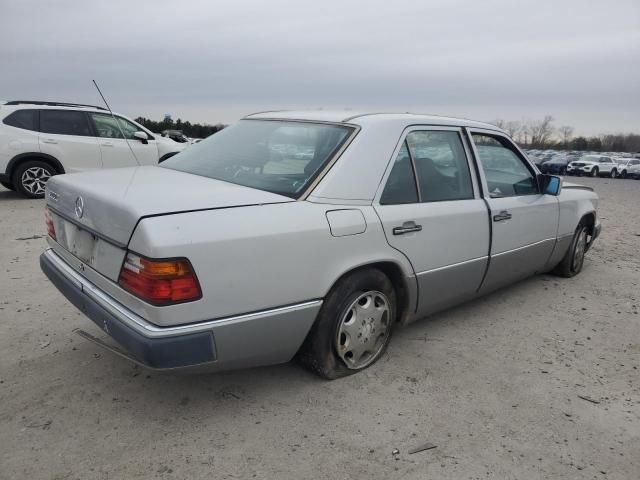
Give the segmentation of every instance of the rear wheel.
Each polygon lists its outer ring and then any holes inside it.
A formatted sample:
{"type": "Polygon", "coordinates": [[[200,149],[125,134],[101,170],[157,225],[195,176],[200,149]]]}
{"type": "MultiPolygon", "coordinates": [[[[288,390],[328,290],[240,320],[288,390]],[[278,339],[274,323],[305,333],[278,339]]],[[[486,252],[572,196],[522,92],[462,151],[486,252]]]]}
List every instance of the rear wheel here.
{"type": "Polygon", "coordinates": [[[599,171],[598,167],[594,167],[591,173],[592,178],[593,177],[597,177],[599,173],[599,171]]]}
{"type": "Polygon", "coordinates": [[[569,278],[574,276],[581,272],[584,263],[584,259],[588,246],[589,237],[587,224],[586,226],[582,221],[578,226],[575,232],[570,246],[561,262],[557,265],[553,271],[557,275],[569,278]]]}
{"type": "Polygon", "coordinates": [[[322,377],[328,379],[333,379],[352,374],[373,364],[382,356],[390,340],[392,328],[396,317],[396,296],[394,288],[387,276],[379,270],[373,268],[357,271],[341,279],[332,289],[325,299],[321,311],[298,354],[299,362],[322,377]]]}
{"type": "Polygon", "coordinates": [[[627,172],[628,171],[624,170],[620,173],[620,178],[624,179],[627,178],[627,172]]]}
{"type": "Polygon", "coordinates": [[[43,198],[46,184],[50,177],[56,174],[56,171],[47,163],[37,160],[27,161],[19,165],[15,170],[13,174],[13,184],[18,192],[29,198],[43,198]]]}

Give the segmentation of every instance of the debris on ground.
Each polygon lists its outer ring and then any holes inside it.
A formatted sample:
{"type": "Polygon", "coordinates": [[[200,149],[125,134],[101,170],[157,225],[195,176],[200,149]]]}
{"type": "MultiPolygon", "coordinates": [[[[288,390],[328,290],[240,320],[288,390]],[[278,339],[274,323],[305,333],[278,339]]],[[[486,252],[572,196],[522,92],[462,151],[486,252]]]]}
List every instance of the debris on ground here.
{"type": "Polygon", "coordinates": [[[430,443],[426,443],[424,444],[419,446],[415,448],[408,451],[409,454],[413,454],[428,450],[429,450],[437,448],[437,445],[430,443]]]}
{"type": "Polygon", "coordinates": [[[17,238],[14,240],[21,241],[32,240],[39,239],[44,237],[44,235],[34,235],[30,237],[23,237],[17,238]]]}
{"type": "Polygon", "coordinates": [[[596,404],[600,404],[600,400],[597,400],[593,398],[586,395],[576,395],[580,398],[586,401],[596,404]]]}

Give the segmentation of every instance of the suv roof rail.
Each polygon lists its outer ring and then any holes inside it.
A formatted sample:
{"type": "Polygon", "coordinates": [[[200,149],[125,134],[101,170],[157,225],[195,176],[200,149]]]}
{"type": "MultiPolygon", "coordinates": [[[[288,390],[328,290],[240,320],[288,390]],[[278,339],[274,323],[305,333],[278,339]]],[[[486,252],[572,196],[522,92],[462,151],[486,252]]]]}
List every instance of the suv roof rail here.
{"type": "Polygon", "coordinates": [[[107,109],[103,107],[93,105],[73,103],[57,102],[41,101],[19,100],[15,100],[6,102],[5,105],[16,105],[27,104],[49,106],[54,106],[77,107],[88,107],[97,109],[107,111],[107,109]]]}

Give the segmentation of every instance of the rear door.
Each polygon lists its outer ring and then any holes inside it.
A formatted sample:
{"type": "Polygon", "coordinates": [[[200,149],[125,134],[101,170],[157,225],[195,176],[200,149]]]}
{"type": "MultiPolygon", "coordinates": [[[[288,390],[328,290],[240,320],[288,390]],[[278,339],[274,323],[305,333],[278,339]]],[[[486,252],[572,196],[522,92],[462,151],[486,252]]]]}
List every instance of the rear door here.
{"type": "Polygon", "coordinates": [[[460,128],[425,127],[411,127],[403,135],[385,175],[374,205],[381,221],[389,244],[406,255],[415,270],[419,289],[418,313],[422,315],[441,309],[475,295],[486,269],[489,247],[489,225],[486,205],[480,196],[478,184],[460,128]]]}
{"type": "Polygon", "coordinates": [[[69,110],[40,109],[40,130],[39,139],[40,151],[56,158],[62,163],[66,173],[71,173],[97,169],[102,167],[100,148],[92,130],[86,113],[82,111],[69,110]]]}
{"type": "Polygon", "coordinates": [[[141,130],[138,126],[119,116],[114,117],[107,113],[89,113],[98,136],[102,158],[103,168],[114,168],[141,165],[152,165],[158,163],[158,152],[155,139],[151,137],[145,143],[132,135],[136,132],[141,130]]]}
{"type": "Polygon", "coordinates": [[[481,173],[481,180],[484,186],[485,200],[489,206],[492,229],[491,256],[486,277],[481,288],[483,292],[495,289],[531,275],[544,267],[554,247],[557,234],[559,215],[559,206],[557,197],[541,193],[537,178],[537,173],[525,157],[506,135],[491,131],[469,129],[481,173]]]}

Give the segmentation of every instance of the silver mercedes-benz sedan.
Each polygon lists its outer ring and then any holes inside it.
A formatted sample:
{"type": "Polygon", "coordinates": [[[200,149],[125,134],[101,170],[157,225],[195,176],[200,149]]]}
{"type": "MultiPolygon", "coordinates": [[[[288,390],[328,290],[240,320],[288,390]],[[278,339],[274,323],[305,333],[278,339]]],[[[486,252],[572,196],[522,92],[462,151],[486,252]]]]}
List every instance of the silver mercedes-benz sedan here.
{"type": "Polygon", "coordinates": [[[601,230],[596,216],[597,196],[590,188],[563,183],[559,176],[542,175],[503,131],[489,124],[444,117],[407,114],[366,114],[316,111],[255,113],[158,165],[55,176],[47,183],[47,221],[49,248],[41,255],[41,267],[54,285],[119,345],[82,331],[82,335],[144,366],[163,369],[203,366],[213,369],[228,369],[286,362],[295,358],[325,378],[335,378],[366,368],[381,357],[396,327],[539,273],[552,271],[567,278],[581,272],[585,254],[601,230]]]}

